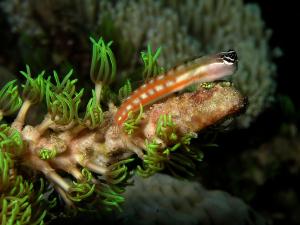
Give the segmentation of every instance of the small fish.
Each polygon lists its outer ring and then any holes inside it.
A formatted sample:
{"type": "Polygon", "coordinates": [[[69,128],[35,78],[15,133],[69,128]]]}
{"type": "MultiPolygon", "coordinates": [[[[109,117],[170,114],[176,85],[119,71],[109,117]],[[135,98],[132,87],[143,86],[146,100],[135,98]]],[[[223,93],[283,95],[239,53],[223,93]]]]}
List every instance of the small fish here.
{"type": "Polygon", "coordinates": [[[193,84],[201,82],[210,82],[232,74],[236,71],[238,62],[237,54],[233,49],[228,51],[206,56],[198,58],[176,67],[150,80],[132,93],[121,105],[115,115],[114,119],[118,126],[121,126],[128,117],[128,113],[137,111],[140,109],[140,105],[145,106],[155,102],[175,92],[183,89],[193,84]]]}

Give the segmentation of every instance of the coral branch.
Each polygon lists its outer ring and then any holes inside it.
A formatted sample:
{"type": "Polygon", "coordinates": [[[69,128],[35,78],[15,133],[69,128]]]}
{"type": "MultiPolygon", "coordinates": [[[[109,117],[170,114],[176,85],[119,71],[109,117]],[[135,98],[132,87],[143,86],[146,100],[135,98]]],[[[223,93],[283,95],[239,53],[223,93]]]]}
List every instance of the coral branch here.
{"type": "Polygon", "coordinates": [[[100,103],[102,91],[102,83],[96,83],[95,86],[96,100],[97,103],[100,103]]]}
{"type": "Polygon", "coordinates": [[[21,130],[24,125],[27,113],[31,105],[31,102],[29,100],[25,100],[22,105],[20,110],[19,111],[17,116],[12,125],[12,127],[13,127],[19,131],[21,130]]]}
{"type": "Polygon", "coordinates": [[[107,169],[98,165],[95,165],[97,164],[91,162],[87,162],[85,165],[87,168],[96,173],[101,174],[105,174],[107,171],[107,169]]]}
{"type": "Polygon", "coordinates": [[[70,188],[70,185],[60,176],[53,170],[51,171],[44,172],[45,176],[55,184],[60,187],[63,191],[68,192],[69,192],[70,188]]]}
{"type": "Polygon", "coordinates": [[[226,118],[240,111],[244,106],[244,99],[237,90],[226,82],[224,83],[219,83],[208,89],[201,87],[196,93],[186,93],[177,97],[170,98],[165,101],[153,105],[149,108],[145,110],[142,121],[138,124],[138,128],[130,135],[128,135],[114,124],[113,123],[106,133],[105,141],[106,147],[109,152],[117,152],[125,149],[129,149],[136,152],[137,149],[145,149],[145,144],[143,140],[157,140],[161,147],[167,146],[169,144],[157,136],[157,124],[161,115],[171,115],[175,127],[173,128],[177,134],[178,137],[181,137],[192,132],[197,132],[226,118]]]}
{"type": "Polygon", "coordinates": [[[165,102],[153,105],[145,114],[143,124],[144,130],[143,132],[145,137],[152,139],[156,136],[156,125],[161,115],[171,115],[174,124],[179,133],[184,134],[191,132],[197,132],[239,111],[244,105],[244,100],[240,93],[230,86],[222,86],[228,83],[220,83],[209,89],[202,88],[194,93],[187,93],[180,96],[169,99],[165,102]]]}
{"type": "Polygon", "coordinates": [[[44,132],[49,128],[52,123],[53,125],[53,122],[50,117],[50,115],[46,115],[44,119],[36,128],[40,136],[43,135],[44,132]]]}

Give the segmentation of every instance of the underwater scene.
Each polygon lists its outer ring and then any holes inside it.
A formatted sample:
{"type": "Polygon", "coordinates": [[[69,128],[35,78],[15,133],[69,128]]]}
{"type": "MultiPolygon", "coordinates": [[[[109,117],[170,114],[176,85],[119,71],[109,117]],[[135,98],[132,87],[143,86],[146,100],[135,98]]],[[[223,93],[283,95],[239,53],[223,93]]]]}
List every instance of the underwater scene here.
{"type": "Polygon", "coordinates": [[[73,224],[170,225],[300,225],[300,105],[297,80],[299,59],[296,49],[300,39],[297,35],[297,7],[280,1],[234,0],[0,0],[0,225],[69,225],[73,224]]]}

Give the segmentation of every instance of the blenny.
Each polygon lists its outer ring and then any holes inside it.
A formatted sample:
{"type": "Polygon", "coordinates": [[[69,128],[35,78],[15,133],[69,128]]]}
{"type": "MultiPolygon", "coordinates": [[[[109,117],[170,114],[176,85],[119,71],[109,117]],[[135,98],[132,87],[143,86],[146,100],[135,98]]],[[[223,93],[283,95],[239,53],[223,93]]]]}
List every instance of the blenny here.
{"type": "Polygon", "coordinates": [[[202,82],[211,82],[232,74],[236,71],[238,62],[237,54],[233,49],[228,51],[219,53],[198,58],[178,66],[164,73],[157,76],[138,88],[122,103],[115,115],[114,119],[118,126],[121,126],[128,117],[129,111],[134,112],[140,109],[140,105],[145,106],[155,102],[175,92],[183,89],[195,83],[202,82]]]}

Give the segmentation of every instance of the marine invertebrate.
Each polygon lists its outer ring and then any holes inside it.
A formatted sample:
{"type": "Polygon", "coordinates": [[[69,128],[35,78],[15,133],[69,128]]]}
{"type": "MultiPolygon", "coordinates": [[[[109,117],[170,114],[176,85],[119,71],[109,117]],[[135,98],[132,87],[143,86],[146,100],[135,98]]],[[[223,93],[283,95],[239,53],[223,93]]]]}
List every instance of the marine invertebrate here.
{"type": "MultiPolygon", "coordinates": [[[[22,87],[22,98],[18,93],[18,89],[13,81],[7,84],[0,93],[0,114],[5,116],[18,111],[17,115],[12,124],[1,125],[0,134],[0,148],[1,152],[0,175],[1,187],[5,187],[3,202],[9,197],[7,187],[13,185],[12,180],[16,174],[22,176],[26,173],[34,180],[36,176],[29,171],[43,175],[64,201],[65,205],[72,208],[90,209],[99,207],[105,209],[119,208],[121,203],[124,199],[121,195],[132,174],[137,170],[140,175],[146,177],[164,169],[168,169],[175,175],[191,173],[195,166],[195,161],[199,160],[199,151],[187,148],[191,139],[196,136],[196,132],[225,118],[237,112],[242,108],[244,103],[243,98],[237,90],[226,82],[217,83],[209,88],[205,85],[195,92],[182,94],[144,109],[138,117],[132,113],[132,121],[126,119],[127,124],[132,126],[131,132],[126,132],[125,127],[117,125],[113,118],[117,110],[111,98],[108,104],[108,111],[102,110],[103,93],[102,86],[110,83],[115,75],[115,63],[113,53],[110,48],[111,43],[106,43],[100,37],[99,41],[92,40],[93,50],[91,69],[91,80],[95,83],[95,88],[85,110],[81,110],[80,106],[83,90],[76,91],[77,79],[71,79],[72,70],[61,79],[55,70],[52,76],[44,77],[46,72],[41,72],[34,78],[28,65],[21,73],[26,79],[26,83],[22,87]],[[40,104],[46,102],[47,112],[43,120],[37,125],[25,124],[25,120],[32,105],[40,104]],[[11,159],[21,163],[18,167],[8,166],[11,159]],[[15,97],[10,99],[9,94],[15,97]]],[[[21,222],[20,218],[8,213],[11,222],[21,222]]],[[[128,82],[122,92],[127,95],[130,90],[128,82]]],[[[42,224],[43,213],[36,222],[42,224]]],[[[7,215],[2,215],[1,222],[5,221],[7,215]]],[[[44,196],[37,199],[51,201],[44,196]]],[[[2,208],[6,209],[7,203],[3,203],[2,208]]],[[[36,217],[29,217],[28,221],[32,220],[36,217]]],[[[34,204],[27,200],[28,205],[34,204]]],[[[37,193],[43,193],[43,188],[37,193]]]]}

